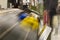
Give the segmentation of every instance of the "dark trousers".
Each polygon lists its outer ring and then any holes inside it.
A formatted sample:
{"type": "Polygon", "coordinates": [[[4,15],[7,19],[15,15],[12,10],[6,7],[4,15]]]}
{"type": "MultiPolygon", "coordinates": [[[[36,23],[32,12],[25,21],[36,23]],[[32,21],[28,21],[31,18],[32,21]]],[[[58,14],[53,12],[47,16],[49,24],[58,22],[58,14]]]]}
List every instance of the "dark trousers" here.
{"type": "Polygon", "coordinates": [[[47,40],[51,40],[51,36],[53,29],[53,23],[52,25],[53,16],[56,15],[56,11],[57,10],[53,9],[49,12],[50,20],[50,26],[52,29],[47,40]]]}

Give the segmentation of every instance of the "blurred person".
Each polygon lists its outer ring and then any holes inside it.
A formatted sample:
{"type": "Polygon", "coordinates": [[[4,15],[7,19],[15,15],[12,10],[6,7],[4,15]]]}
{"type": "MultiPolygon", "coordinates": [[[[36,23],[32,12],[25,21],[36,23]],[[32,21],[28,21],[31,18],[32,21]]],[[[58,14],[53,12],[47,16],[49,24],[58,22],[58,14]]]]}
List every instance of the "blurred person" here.
{"type": "Polygon", "coordinates": [[[14,8],[18,8],[19,5],[20,7],[20,0],[8,0],[8,3],[9,1],[8,6],[9,7],[9,3],[10,3],[12,3],[13,7],[14,8]]]}
{"type": "Polygon", "coordinates": [[[23,5],[23,10],[26,8],[28,8],[28,5],[23,5]]]}
{"type": "Polygon", "coordinates": [[[44,2],[44,10],[48,9],[46,10],[50,11],[48,13],[50,20],[50,26],[52,29],[50,34],[47,40],[51,40],[51,34],[53,30],[52,21],[53,23],[52,19],[53,21],[53,16],[56,15],[56,9],[58,1],[59,0],[43,0],[44,2]]]}

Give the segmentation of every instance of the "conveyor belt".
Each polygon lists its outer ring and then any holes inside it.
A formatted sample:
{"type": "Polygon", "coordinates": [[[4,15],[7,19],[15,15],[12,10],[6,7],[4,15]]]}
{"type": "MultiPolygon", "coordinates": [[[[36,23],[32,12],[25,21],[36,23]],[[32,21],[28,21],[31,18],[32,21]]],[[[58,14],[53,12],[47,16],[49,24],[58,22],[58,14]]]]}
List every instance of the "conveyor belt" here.
{"type": "Polygon", "coordinates": [[[11,12],[3,12],[5,13],[1,12],[4,14],[5,14],[7,15],[0,16],[0,34],[6,30],[6,29],[10,27],[15,23],[16,23],[17,19],[17,16],[15,15],[19,14],[15,11],[11,12]]]}
{"type": "MultiPolygon", "coordinates": [[[[10,13],[12,12],[8,13],[10,14],[6,13],[6,15],[0,16],[0,40],[24,40],[26,36],[27,32],[28,31],[24,31],[21,27],[20,29],[18,18],[16,15],[19,13],[17,12],[13,11],[15,12],[10,13]]],[[[30,31],[30,32],[27,37],[26,40],[37,40],[37,31],[30,31]]]]}

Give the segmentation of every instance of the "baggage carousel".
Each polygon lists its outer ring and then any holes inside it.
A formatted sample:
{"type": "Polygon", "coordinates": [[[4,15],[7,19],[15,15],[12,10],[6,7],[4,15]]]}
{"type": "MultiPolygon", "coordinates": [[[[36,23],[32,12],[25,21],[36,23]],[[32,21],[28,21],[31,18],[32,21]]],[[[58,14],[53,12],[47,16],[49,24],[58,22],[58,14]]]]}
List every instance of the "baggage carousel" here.
{"type": "Polygon", "coordinates": [[[21,21],[18,21],[18,16],[17,15],[21,12],[23,11],[19,9],[9,9],[7,10],[3,10],[1,11],[0,9],[0,40],[37,40],[37,31],[30,31],[26,39],[26,36],[28,32],[23,30],[24,29],[20,28],[19,23],[21,21]]]}

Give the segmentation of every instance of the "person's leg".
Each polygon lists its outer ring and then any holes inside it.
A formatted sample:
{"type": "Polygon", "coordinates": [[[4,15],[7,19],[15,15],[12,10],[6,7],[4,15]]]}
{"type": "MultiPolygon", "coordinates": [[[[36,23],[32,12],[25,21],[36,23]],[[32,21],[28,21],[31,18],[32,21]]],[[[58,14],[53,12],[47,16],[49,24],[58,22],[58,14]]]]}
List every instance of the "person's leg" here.
{"type": "Polygon", "coordinates": [[[50,16],[50,26],[52,29],[49,35],[47,40],[51,40],[51,36],[53,29],[52,24],[52,20],[53,16],[50,16]]]}
{"type": "Polygon", "coordinates": [[[51,10],[49,14],[50,20],[50,26],[52,29],[50,34],[49,35],[49,36],[47,40],[51,40],[51,35],[53,31],[53,26],[52,21],[53,23],[53,17],[56,13],[56,10],[51,10]]]}

